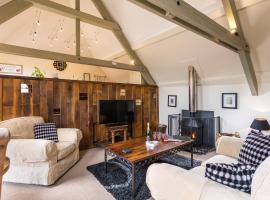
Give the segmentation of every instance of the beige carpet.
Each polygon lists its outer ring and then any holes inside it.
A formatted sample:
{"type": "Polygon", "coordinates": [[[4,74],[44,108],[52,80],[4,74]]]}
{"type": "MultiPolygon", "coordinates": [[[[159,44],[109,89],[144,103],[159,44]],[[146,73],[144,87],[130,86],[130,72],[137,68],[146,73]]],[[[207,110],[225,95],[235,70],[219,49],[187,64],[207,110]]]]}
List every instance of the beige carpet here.
{"type": "MultiPolygon", "coordinates": [[[[112,195],[106,191],[100,183],[96,179],[93,175],[86,170],[86,166],[98,163],[104,161],[104,149],[96,148],[82,152],[81,153],[81,160],[72,168],[61,178],[52,186],[47,187],[43,186],[29,185],[9,183],[4,183],[2,190],[2,200],[66,200],[109,200],[114,199],[112,195]]],[[[199,156],[195,155],[194,158],[198,160],[204,160],[214,155],[214,152],[203,156],[199,156]]],[[[183,152],[179,154],[190,157],[190,153],[183,152]]]]}

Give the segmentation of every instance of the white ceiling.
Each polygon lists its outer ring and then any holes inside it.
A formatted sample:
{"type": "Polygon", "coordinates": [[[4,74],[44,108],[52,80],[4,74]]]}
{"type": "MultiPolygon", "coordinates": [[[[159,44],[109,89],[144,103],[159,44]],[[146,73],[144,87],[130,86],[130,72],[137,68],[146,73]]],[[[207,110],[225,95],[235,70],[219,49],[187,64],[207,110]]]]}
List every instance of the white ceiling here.
{"type": "MultiPolygon", "coordinates": [[[[234,53],[188,31],[185,31],[174,24],[163,19],[135,5],[126,0],[103,0],[104,4],[109,10],[114,18],[119,24],[133,47],[135,47],[145,41],[176,29],[182,30],[175,34],[146,46],[137,50],[137,52],[142,60],[149,69],[154,78],[158,84],[162,84],[185,81],[187,77],[187,66],[191,64],[197,68],[201,79],[221,79],[225,77],[243,75],[243,71],[238,56],[234,53]]],[[[0,26],[0,42],[39,49],[71,54],[75,54],[75,47],[73,43],[75,36],[75,20],[67,18],[42,10],[40,18],[41,25],[37,27],[37,40],[35,44],[32,43],[32,37],[30,33],[36,20],[36,13],[39,9],[32,7],[15,17],[0,26]],[[54,46],[50,46],[50,41],[48,38],[52,32],[56,30],[55,26],[60,25],[58,21],[64,19],[63,32],[57,34],[59,39],[52,42],[54,46]]],[[[252,49],[252,55],[255,66],[257,72],[269,71],[268,49],[270,48],[270,24],[265,19],[270,18],[270,2],[269,0],[245,9],[241,11],[241,20],[248,40],[252,49]]],[[[106,30],[82,23],[81,27],[85,37],[81,37],[82,55],[85,56],[99,58],[108,58],[124,50],[110,31],[106,30]]],[[[221,0],[186,0],[191,5],[208,15],[222,8],[221,0]]],[[[100,17],[100,15],[90,0],[81,0],[81,11],[100,17]]],[[[56,2],[74,8],[74,0],[53,0],[56,2]]],[[[226,27],[227,23],[225,19],[221,18],[217,21],[226,27]]],[[[124,56],[118,59],[127,62],[130,60],[124,56]]],[[[6,3],[8,0],[0,0],[0,5],[6,3]]],[[[240,4],[250,0],[237,0],[240,4]]]]}

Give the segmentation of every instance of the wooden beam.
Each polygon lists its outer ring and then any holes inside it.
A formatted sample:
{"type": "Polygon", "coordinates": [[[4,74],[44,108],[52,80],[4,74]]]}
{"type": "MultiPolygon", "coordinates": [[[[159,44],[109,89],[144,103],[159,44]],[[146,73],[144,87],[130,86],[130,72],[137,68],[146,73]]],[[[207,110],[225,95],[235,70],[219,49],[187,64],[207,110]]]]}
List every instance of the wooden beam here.
{"type": "Polygon", "coordinates": [[[17,15],[29,8],[34,4],[27,2],[19,0],[13,0],[9,2],[0,7],[0,24],[1,24],[7,21],[17,15]]]}
{"type": "MultiPolygon", "coordinates": [[[[258,85],[256,75],[250,54],[250,51],[246,50],[239,50],[238,52],[243,68],[250,89],[253,96],[257,96],[258,94],[258,85]]],[[[243,32],[239,16],[237,10],[234,0],[222,0],[225,12],[226,15],[231,29],[236,31],[235,34],[239,36],[242,40],[245,40],[244,32],[243,32]]]]}
{"type": "Polygon", "coordinates": [[[38,58],[40,59],[59,60],[74,63],[90,65],[94,66],[98,66],[116,69],[128,70],[133,71],[142,71],[142,67],[137,65],[135,65],[135,66],[122,63],[115,62],[103,60],[92,58],[82,57],[78,57],[73,55],[65,54],[54,52],[46,51],[23,47],[12,45],[11,45],[0,43],[0,52],[3,53],[18,55],[22,56],[38,58]]]}
{"type": "MultiPolygon", "coordinates": [[[[156,85],[156,83],[147,68],[143,63],[134,50],[132,49],[130,44],[128,40],[121,29],[117,30],[112,30],[115,36],[118,40],[127,53],[130,57],[132,59],[133,59],[135,64],[142,66],[142,71],[141,73],[142,77],[147,84],[152,85],[156,85]]],[[[92,0],[92,1],[99,12],[104,19],[107,20],[111,21],[117,24],[117,23],[113,18],[108,10],[102,2],[101,0],[92,0]]]]}
{"type": "MultiPolygon", "coordinates": [[[[80,19],[78,18],[76,18],[75,25],[76,37],[75,35],[76,39],[76,56],[80,57],[80,41],[81,43],[80,38],[80,19]]],[[[75,3],[75,9],[79,11],[80,11],[80,0],[76,0],[75,3]]]]}
{"type": "Polygon", "coordinates": [[[25,0],[34,4],[34,6],[35,6],[61,15],[75,19],[77,18],[81,20],[80,21],[96,26],[106,29],[111,30],[118,30],[120,29],[118,25],[117,24],[107,20],[101,19],[93,15],[88,14],[66,6],[56,3],[52,1],[46,0],[25,0]]]}
{"type": "Polygon", "coordinates": [[[160,16],[161,17],[181,26],[212,41],[217,43],[236,52],[241,49],[248,50],[248,46],[247,46],[246,42],[239,37],[230,33],[227,29],[220,25],[210,18],[197,10],[182,0],[128,0],[143,8],[160,16]]]}

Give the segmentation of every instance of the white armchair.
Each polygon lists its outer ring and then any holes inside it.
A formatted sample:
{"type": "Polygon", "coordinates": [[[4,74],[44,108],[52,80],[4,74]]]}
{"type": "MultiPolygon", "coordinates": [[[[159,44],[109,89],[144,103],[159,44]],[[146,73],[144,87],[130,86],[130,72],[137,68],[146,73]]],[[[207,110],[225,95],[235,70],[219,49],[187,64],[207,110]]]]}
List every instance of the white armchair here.
{"type": "Polygon", "coordinates": [[[48,140],[38,139],[34,139],[33,130],[34,123],[43,123],[44,121],[42,117],[22,117],[20,118],[16,118],[0,122],[0,127],[8,128],[10,130],[11,138],[7,148],[7,155],[10,159],[10,168],[3,178],[4,181],[30,184],[51,185],[71,167],[79,160],[79,143],[82,138],[82,134],[79,129],[67,128],[62,128],[57,130],[59,142],[58,143],[48,140]]]}
{"type": "Polygon", "coordinates": [[[205,167],[206,163],[228,163],[237,162],[237,158],[244,141],[242,139],[224,136],[220,140],[217,147],[217,155],[209,159],[200,166],[190,170],[186,170],[175,166],[163,163],[161,164],[153,164],[148,168],[146,182],[150,190],[152,197],[156,200],[223,200],[268,200],[270,195],[270,157],[268,158],[259,166],[254,175],[251,187],[251,195],[223,185],[213,181],[205,177],[205,167]]]}

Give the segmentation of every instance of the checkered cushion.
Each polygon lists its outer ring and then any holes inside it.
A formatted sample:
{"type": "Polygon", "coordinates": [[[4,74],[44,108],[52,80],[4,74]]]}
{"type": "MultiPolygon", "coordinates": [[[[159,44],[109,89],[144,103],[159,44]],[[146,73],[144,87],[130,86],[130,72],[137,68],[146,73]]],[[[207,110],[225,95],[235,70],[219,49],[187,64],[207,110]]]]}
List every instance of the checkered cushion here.
{"type": "Polygon", "coordinates": [[[239,164],[233,164],[213,163],[210,163],[206,164],[206,169],[205,176],[212,180],[225,185],[244,192],[249,193],[250,193],[253,174],[255,173],[256,167],[255,165],[243,164],[237,163],[239,164]]]}
{"type": "Polygon", "coordinates": [[[255,133],[251,132],[247,137],[240,151],[238,162],[241,163],[257,165],[257,166],[261,163],[269,156],[270,156],[270,136],[262,134],[255,133]]]}
{"type": "Polygon", "coordinates": [[[42,139],[51,140],[55,142],[58,142],[58,137],[57,133],[56,124],[54,123],[39,123],[34,125],[34,135],[35,139],[42,139]]]}

